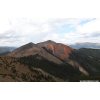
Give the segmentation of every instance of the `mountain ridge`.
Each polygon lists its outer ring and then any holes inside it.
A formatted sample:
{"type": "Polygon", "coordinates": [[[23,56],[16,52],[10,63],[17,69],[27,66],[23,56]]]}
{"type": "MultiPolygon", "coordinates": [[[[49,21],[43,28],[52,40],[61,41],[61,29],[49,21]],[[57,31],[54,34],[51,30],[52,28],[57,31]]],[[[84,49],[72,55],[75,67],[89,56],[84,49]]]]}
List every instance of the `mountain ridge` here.
{"type": "Polygon", "coordinates": [[[98,49],[100,49],[100,43],[93,43],[89,42],[85,42],[83,43],[78,43],[70,45],[72,47],[76,49],[85,48],[98,49]]]}
{"type": "MultiPolygon", "coordinates": [[[[100,50],[92,49],[84,49],[86,48],[78,49],[78,50],[66,45],[61,43],[57,43],[53,41],[49,40],[47,41],[46,41],[35,44],[31,42],[24,45],[14,50],[8,54],[4,56],[4,58],[1,57],[1,62],[0,62],[3,67],[4,65],[6,69],[5,70],[5,71],[9,71],[7,69],[9,69],[10,65],[9,64],[9,59],[11,59],[10,63],[14,63],[11,65],[15,66],[16,71],[18,66],[23,68],[25,68],[21,66],[27,66],[28,69],[30,74],[29,75],[27,74],[25,73],[24,77],[23,77],[22,77],[18,74],[17,74],[20,78],[22,80],[23,80],[22,78],[25,78],[26,81],[29,81],[27,77],[28,77],[33,80],[32,81],[39,81],[39,80],[35,78],[35,80],[34,79],[35,76],[33,75],[34,74],[36,69],[37,73],[36,75],[37,77],[39,72],[40,74],[41,72],[41,80],[42,78],[42,76],[45,78],[43,73],[47,73],[46,76],[49,76],[50,74],[50,81],[78,81],[81,79],[95,79],[95,78],[99,79],[100,73],[100,58],[99,53],[100,55],[100,50]],[[31,72],[30,68],[31,68],[35,71],[31,72]],[[38,70],[38,69],[42,70],[42,72],[38,70]],[[33,78],[30,75],[34,76],[33,78]],[[3,64],[4,63],[6,64],[3,64]]],[[[44,82],[45,81],[49,81],[48,79],[44,79],[44,82]]],[[[19,68],[17,72],[17,73],[21,72],[20,71],[19,68]]],[[[23,72],[20,73],[21,74],[23,75],[23,72]]],[[[0,69],[3,71],[4,69],[0,69]]],[[[2,76],[2,73],[1,74],[2,76]]]]}

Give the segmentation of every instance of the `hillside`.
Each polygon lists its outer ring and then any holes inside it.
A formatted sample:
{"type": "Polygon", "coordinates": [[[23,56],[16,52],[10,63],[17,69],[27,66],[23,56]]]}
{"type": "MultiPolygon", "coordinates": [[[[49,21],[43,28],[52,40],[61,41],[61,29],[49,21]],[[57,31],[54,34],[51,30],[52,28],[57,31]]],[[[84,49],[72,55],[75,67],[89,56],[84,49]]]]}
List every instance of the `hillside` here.
{"type": "Polygon", "coordinates": [[[18,63],[18,59],[9,57],[0,57],[0,81],[9,82],[17,81],[20,82],[25,82],[23,81],[27,82],[31,82],[44,81],[63,81],[61,80],[57,78],[56,78],[48,73],[47,73],[42,70],[38,68],[33,68],[19,62],[18,63]]]}

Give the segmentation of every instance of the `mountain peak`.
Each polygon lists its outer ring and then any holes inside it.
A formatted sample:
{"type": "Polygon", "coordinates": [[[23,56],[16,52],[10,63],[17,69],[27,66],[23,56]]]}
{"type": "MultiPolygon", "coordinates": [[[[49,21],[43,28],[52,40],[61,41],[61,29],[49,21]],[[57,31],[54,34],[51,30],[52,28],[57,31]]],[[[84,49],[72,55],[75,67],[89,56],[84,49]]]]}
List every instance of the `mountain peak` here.
{"type": "Polygon", "coordinates": [[[51,43],[57,43],[51,40],[47,40],[47,41],[44,42],[51,43]]]}
{"type": "Polygon", "coordinates": [[[25,45],[34,45],[34,43],[30,42],[25,45]]]}
{"type": "Polygon", "coordinates": [[[41,42],[37,44],[42,44],[40,43],[45,44],[56,44],[56,42],[51,40],[46,40],[48,41],[41,42]]]}
{"type": "Polygon", "coordinates": [[[31,42],[29,43],[28,43],[22,46],[21,48],[24,49],[33,48],[31,47],[35,46],[35,44],[31,42]]]}
{"type": "Polygon", "coordinates": [[[12,56],[18,57],[21,56],[19,57],[32,54],[35,50],[36,52],[36,49],[38,49],[36,44],[35,44],[31,42],[29,43],[28,43],[16,49],[7,55],[12,56]]]}
{"type": "Polygon", "coordinates": [[[51,40],[47,40],[49,41],[45,41],[37,44],[38,46],[43,48],[49,52],[57,57],[58,57],[63,60],[67,59],[69,57],[70,53],[74,52],[72,51],[74,50],[70,47],[61,43],[57,43],[51,40]]]}
{"type": "Polygon", "coordinates": [[[51,40],[46,40],[48,41],[41,42],[36,44],[40,47],[44,47],[44,46],[56,44],[57,43],[51,40]]]}

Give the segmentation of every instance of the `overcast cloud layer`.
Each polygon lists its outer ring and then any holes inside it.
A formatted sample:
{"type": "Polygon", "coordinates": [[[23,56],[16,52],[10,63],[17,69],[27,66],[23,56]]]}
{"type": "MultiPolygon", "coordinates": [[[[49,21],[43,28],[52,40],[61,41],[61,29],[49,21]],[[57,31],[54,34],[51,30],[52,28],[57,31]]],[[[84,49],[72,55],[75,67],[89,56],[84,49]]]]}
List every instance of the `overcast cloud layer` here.
{"type": "Polygon", "coordinates": [[[4,18],[0,18],[0,45],[10,46],[20,46],[26,43],[31,42],[37,43],[42,41],[51,40],[58,42],[64,43],[67,44],[73,44],[78,42],[80,43],[85,42],[100,43],[100,19],[93,18],[89,19],[81,19],[71,18],[56,19],[52,18],[46,19],[22,18],[14,18],[8,19],[4,18]]]}

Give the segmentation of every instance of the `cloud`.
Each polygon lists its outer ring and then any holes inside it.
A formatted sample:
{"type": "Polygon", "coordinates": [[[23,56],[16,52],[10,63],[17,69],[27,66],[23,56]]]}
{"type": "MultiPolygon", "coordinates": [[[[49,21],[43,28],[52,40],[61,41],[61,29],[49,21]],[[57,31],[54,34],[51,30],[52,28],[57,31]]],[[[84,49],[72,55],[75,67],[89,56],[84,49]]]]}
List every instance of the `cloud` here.
{"type": "Polygon", "coordinates": [[[93,20],[89,22],[82,26],[80,24],[77,28],[77,30],[81,33],[87,33],[100,32],[100,19],[96,19],[94,20],[93,20]]]}
{"type": "Polygon", "coordinates": [[[16,46],[20,46],[26,43],[31,42],[37,43],[43,41],[48,40],[52,40],[58,42],[64,43],[67,44],[71,44],[79,42],[99,42],[100,36],[100,27],[99,29],[100,23],[100,19],[94,19],[96,18],[90,19],[89,18],[87,19],[70,18],[56,19],[41,19],[23,18],[16,18],[12,19],[3,19],[2,23],[0,23],[1,28],[0,29],[0,44],[3,45],[16,46]]]}
{"type": "Polygon", "coordinates": [[[89,42],[100,43],[99,39],[100,41],[100,27],[99,29],[100,23],[100,19],[96,19],[94,18],[92,19],[78,19],[80,20],[76,22],[78,23],[74,24],[72,22],[71,26],[72,25],[74,29],[74,31],[65,33],[63,36],[63,40],[65,40],[64,43],[71,44],[73,44],[79,42],[89,42]]]}

